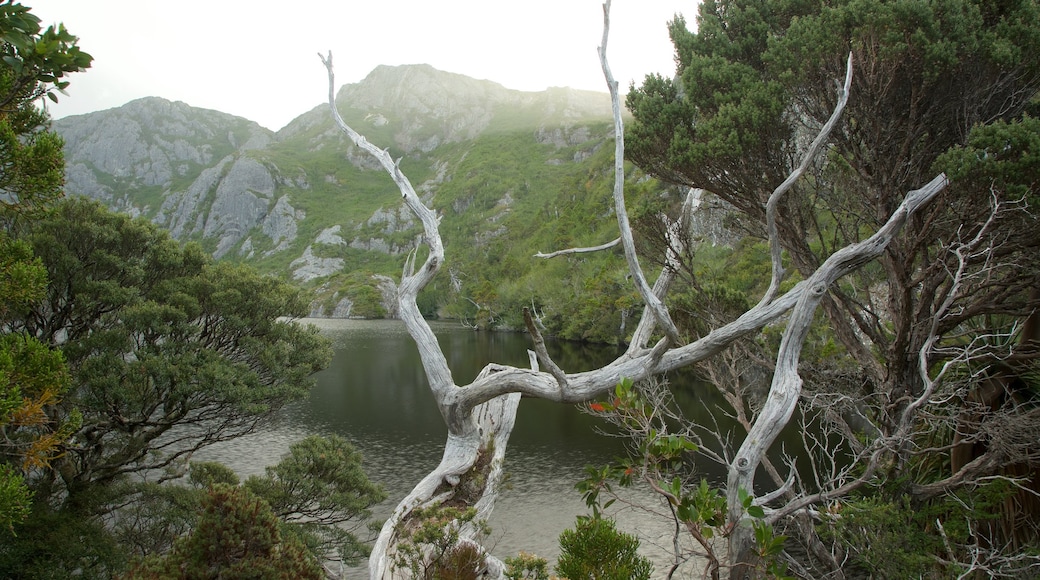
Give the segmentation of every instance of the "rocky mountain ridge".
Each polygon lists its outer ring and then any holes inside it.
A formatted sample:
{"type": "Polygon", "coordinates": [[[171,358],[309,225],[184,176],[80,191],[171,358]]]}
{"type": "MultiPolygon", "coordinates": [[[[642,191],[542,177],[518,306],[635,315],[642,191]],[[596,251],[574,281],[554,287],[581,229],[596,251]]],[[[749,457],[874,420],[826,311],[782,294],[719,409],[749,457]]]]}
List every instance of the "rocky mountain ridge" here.
{"type": "MultiPolygon", "coordinates": [[[[393,316],[393,282],[406,256],[418,246],[422,230],[401,202],[395,186],[370,156],[354,147],[332,122],[326,105],[318,105],[275,133],[243,118],[150,96],[114,109],[56,120],[53,127],[66,141],[67,193],[95,198],[115,209],[152,220],[180,240],[196,241],[218,258],[244,261],[294,280],[315,292],[313,314],[329,316],[393,316]]],[[[453,262],[449,278],[429,312],[442,308],[449,292],[477,305],[480,284],[515,251],[518,262],[535,253],[525,245],[575,243],[586,237],[598,242],[600,224],[610,225],[609,185],[613,131],[608,94],[559,88],[533,93],[509,90],[496,83],[439,71],[427,65],[376,68],[362,81],[339,88],[336,105],[346,120],[373,142],[389,149],[424,200],[443,215],[442,226],[453,262]],[[576,227],[554,221],[564,209],[588,204],[593,216],[576,227]]]]}

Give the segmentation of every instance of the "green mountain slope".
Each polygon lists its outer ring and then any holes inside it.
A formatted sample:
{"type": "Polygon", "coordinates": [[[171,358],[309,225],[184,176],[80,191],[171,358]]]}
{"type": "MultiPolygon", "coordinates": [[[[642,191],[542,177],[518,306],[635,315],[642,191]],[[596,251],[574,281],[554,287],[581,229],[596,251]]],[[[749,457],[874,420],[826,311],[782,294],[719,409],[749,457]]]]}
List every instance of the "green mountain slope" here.
{"type": "MultiPolygon", "coordinates": [[[[433,316],[453,316],[479,326],[519,327],[522,306],[534,307],[548,332],[568,337],[611,340],[624,335],[622,324],[634,299],[624,287],[620,255],[611,252],[543,260],[532,257],[536,252],[606,242],[616,236],[611,200],[613,149],[608,95],[559,88],[533,94],[510,90],[498,85],[417,65],[377,68],[362,82],[341,87],[336,102],[345,119],[375,144],[388,148],[425,201],[441,214],[447,261],[444,275],[422,296],[424,311],[433,316]],[[579,328],[568,320],[581,311],[587,322],[579,328]]],[[[395,186],[382,169],[334,128],[326,104],[302,115],[276,134],[247,120],[150,97],[112,110],[58,120],[54,127],[65,137],[69,193],[92,196],[119,210],[142,215],[169,229],[177,239],[198,241],[218,258],[249,262],[264,271],[291,279],[314,292],[313,314],[325,316],[393,316],[393,284],[410,253],[419,245],[421,230],[401,202],[395,186]]]]}

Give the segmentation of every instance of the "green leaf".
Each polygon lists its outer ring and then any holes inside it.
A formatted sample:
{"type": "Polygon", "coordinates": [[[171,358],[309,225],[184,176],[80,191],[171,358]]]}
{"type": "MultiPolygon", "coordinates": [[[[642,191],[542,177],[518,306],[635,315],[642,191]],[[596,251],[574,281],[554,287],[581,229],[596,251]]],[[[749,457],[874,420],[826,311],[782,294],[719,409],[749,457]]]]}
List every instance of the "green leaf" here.
{"type": "Polygon", "coordinates": [[[751,506],[753,501],[753,497],[748,493],[746,489],[740,488],[738,491],[738,498],[740,502],[742,507],[746,510],[751,506]]]}

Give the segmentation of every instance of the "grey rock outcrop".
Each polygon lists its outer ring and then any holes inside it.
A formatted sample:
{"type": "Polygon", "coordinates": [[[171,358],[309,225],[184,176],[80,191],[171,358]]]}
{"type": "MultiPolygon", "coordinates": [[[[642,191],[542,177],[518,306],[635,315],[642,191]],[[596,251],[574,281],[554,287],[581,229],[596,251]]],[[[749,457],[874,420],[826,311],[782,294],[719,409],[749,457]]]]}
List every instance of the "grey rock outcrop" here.
{"type": "Polygon", "coordinates": [[[264,166],[255,160],[243,157],[236,160],[217,185],[215,191],[215,195],[202,231],[203,238],[218,238],[217,249],[214,253],[214,257],[221,258],[254,227],[260,224],[267,215],[275,188],[274,179],[264,166]]]}
{"type": "Polygon", "coordinates": [[[219,112],[192,107],[184,103],[150,97],[133,101],[120,108],[58,120],[53,125],[65,140],[67,191],[97,199],[116,209],[136,215],[149,215],[178,239],[196,236],[217,239],[215,257],[222,257],[253,228],[263,224],[268,235],[274,234],[275,245],[294,235],[295,224],[289,225],[283,216],[296,214],[281,207],[271,209],[275,188],[274,176],[263,165],[245,155],[247,151],[263,149],[272,142],[274,134],[251,121],[219,112]],[[278,217],[265,221],[271,212],[278,212],[278,217]]]}
{"type": "Polygon", "coordinates": [[[690,228],[695,239],[714,246],[735,244],[739,239],[737,233],[725,226],[727,217],[736,211],[733,207],[718,197],[702,190],[694,190],[693,209],[690,219],[690,228]]]}
{"type": "Polygon", "coordinates": [[[314,279],[328,276],[342,270],[345,262],[342,258],[321,258],[315,255],[311,246],[307,246],[302,256],[291,262],[290,267],[293,279],[302,282],[307,282],[314,279]]]}
{"type": "Polygon", "coordinates": [[[125,195],[124,190],[144,187],[168,190],[176,179],[191,177],[232,151],[262,148],[271,142],[273,134],[254,122],[215,111],[194,108],[184,103],[150,97],[133,101],[119,108],[54,121],[54,128],[64,137],[67,168],[67,186],[69,190],[107,202],[125,195]]]}
{"type": "Polygon", "coordinates": [[[337,303],[330,316],[332,318],[350,318],[353,307],[353,302],[347,298],[342,298],[337,303]]]}
{"type": "Polygon", "coordinates": [[[266,252],[265,255],[271,255],[289,248],[290,244],[297,238],[297,223],[306,218],[306,213],[301,210],[294,209],[290,203],[289,195],[281,196],[261,224],[263,233],[272,240],[274,247],[266,252]]]}
{"type": "Polygon", "coordinates": [[[224,167],[232,160],[228,157],[221,160],[216,166],[203,169],[200,174],[185,191],[170,191],[165,198],[159,212],[154,219],[155,222],[167,228],[175,238],[182,239],[198,230],[203,226],[205,217],[201,212],[204,200],[217,185],[224,171],[224,167]]]}
{"type": "Polygon", "coordinates": [[[387,314],[387,318],[399,318],[399,306],[397,294],[398,289],[395,283],[390,277],[382,275],[375,275],[371,278],[376,282],[376,286],[381,295],[381,304],[387,314]]]}
{"type": "Polygon", "coordinates": [[[314,243],[328,245],[345,245],[346,241],[339,235],[341,229],[341,225],[336,225],[322,230],[316,238],[314,243]]]}

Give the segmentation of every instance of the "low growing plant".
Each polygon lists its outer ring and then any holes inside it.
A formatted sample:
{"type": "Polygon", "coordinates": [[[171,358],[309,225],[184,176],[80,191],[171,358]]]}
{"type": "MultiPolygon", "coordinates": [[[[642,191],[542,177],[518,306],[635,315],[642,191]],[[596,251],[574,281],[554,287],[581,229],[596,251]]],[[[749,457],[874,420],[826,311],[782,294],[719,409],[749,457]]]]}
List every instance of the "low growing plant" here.
{"type": "Polygon", "coordinates": [[[574,530],[565,530],[559,538],[561,554],[555,568],[556,573],[571,580],[645,580],[649,578],[653,568],[650,560],[638,554],[639,540],[634,536],[617,530],[614,521],[608,519],[578,516],[574,530]]]}

